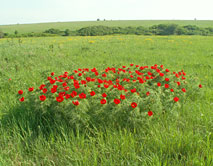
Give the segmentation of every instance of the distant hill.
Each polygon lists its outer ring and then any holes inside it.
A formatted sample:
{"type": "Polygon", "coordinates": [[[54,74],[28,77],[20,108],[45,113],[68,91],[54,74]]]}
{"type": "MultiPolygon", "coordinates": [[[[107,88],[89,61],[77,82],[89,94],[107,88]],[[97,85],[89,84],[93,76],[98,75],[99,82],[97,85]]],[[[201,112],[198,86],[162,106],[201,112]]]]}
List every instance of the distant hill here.
{"type": "Polygon", "coordinates": [[[0,29],[5,33],[14,33],[16,29],[19,33],[38,32],[42,32],[48,29],[53,28],[64,30],[66,29],[75,30],[79,29],[83,27],[100,25],[109,26],[118,26],[122,27],[135,26],[144,26],[146,27],[159,24],[163,24],[172,23],[180,25],[195,25],[199,27],[213,27],[213,20],[121,20],[109,21],[111,20],[104,21],[100,20],[102,21],[88,21],[68,22],[58,22],[46,23],[26,24],[3,25],[0,25],[0,29]]]}

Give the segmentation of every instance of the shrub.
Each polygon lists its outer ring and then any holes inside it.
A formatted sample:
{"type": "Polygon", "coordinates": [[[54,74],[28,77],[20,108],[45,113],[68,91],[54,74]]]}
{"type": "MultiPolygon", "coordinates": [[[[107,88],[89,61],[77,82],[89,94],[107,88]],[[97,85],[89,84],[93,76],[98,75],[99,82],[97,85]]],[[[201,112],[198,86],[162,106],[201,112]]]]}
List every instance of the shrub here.
{"type": "Polygon", "coordinates": [[[179,107],[181,107],[186,98],[198,91],[199,87],[198,86],[199,83],[189,76],[182,70],[178,72],[172,72],[162,66],[154,65],[149,67],[130,64],[130,67],[125,66],[119,67],[121,68],[109,67],[105,68],[105,70],[99,71],[95,68],[91,69],[85,68],[80,68],[69,73],[67,72],[57,77],[53,71],[41,85],[39,88],[30,87],[27,91],[19,90],[18,95],[19,100],[23,105],[25,107],[32,111],[41,113],[41,116],[45,116],[50,115],[52,119],[65,121],[70,127],[77,128],[85,128],[94,126],[106,126],[114,124],[114,125],[123,126],[127,125],[130,126],[142,125],[143,121],[150,116],[157,116],[163,113],[173,112],[179,107]]]}
{"type": "Polygon", "coordinates": [[[4,37],[4,33],[0,30],[0,38],[3,38],[4,37]]]}

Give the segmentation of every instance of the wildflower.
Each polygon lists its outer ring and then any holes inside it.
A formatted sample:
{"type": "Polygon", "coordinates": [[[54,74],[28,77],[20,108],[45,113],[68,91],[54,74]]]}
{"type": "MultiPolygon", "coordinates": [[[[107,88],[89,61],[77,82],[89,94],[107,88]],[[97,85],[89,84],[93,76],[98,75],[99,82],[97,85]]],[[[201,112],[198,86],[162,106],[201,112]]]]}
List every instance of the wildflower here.
{"type": "Polygon", "coordinates": [[[23,94],[23,90],[19,90],[18,92],[21,96],[23,94]]]}
{"type": "Polygon", "coordinates": [[[169,88],[169,84],[165,84],[165,88],[169,88]]]}
{"type": "Polygon", "coordinates": [[[174,99],[172,99],[176,102],[180,101],[179,100],[179,98],[178,97],[174,97],[174,99]]]}
{"type": "Polygon", "coordinates": [[[90,91],[90,95],[93,96],[96,94],[93,90],[91,93],[90,91]]]}
{"type": "Polygon", "coordinates": [[[158,81],[157,86],[159,86],[160,88],[161,84],[160,81],[159,83],[158,81]]]}
{"type": "Polygon", "coordinates": [[[136,108],[137,107],[137,103],[133,102],[132,101],[131,106],[132,108],[136,108]]]}
{"type": "Polygon", "coordinates": [[[31,92],[35,89],[32,87],[31,87],[27,90],[30,92],[31,92]]]}
{"type": "Polygon", "coordinates": [[[114,103],[117,104],[119,104],[121,102],[120,99],[114,99],[114,103]]]}
{"type": "Polygon", "coordinates": [[[86,94],[85,93],[81,93],[80,95],[79,93],[79,98],[82,99],[86,98],[86,94]]]}
{"type": "Polygon", "coordinates": [[[102,104],[106,104],[106,99],[103,99],[99,102],[102,104]]]}
{"type": "Polygon", "coordinates": [[[23,97],[18,100],[21,102],[25,101],[24,100],[24,97],[23,97]]]}
{"type": "Polygon", "coordinates": [[[107,97],[107,95],[108,94],[104,93],[103,92],[102,97],[106,98],[104,97],[107,97]]]}
{"type": "Polygon", "coordinates": [[[56,98],[57,103],[58,102],[62,102],[64,100],[63,96],[59,96],[57,97],[56,98]]]}
{"type": "Polygon", "coordinates": [[[46,100],[46,96],[42,95],[39,97],[41,101],[45,101],[46,100]]]}
{"type": "Polygon", "coordinates": [[[148,111],[148,116],[152,116],[153,114],[153,112],[152,111],[148,111]]]}
{"type": "Polygon", "coordinates": [[[186,89],[184,88],[181,89],[183,90],[181,91],[186,92],[186,89]]]}
{"type": "Polygon", "coordinates": [[[122,95],[121,93],[120,97],[123,101],[125,99],[125,95],[122,95]]]}
{"type": "Polygon", "coordinates": [[[80,104],[78,100],[74,101],[72,101],[73,104],[77,106],[80,104]]]}
{"type": "Polygon", "coordinates": [[[200,83],[199,88],[202,88],[202,85],[200,83]]]}

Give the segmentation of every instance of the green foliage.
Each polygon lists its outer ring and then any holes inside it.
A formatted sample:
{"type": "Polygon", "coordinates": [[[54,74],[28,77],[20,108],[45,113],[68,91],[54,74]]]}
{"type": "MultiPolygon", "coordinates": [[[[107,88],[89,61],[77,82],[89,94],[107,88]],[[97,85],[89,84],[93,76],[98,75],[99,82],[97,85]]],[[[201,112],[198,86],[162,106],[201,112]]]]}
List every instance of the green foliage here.
{"type": "Polygon", "coordinates": [[[4,33],[0,30],[0,38],[3,38],[4,37],[4,33]]]}
{"type": "MultiPolygon", "coordinates": [[[[213,83],[213,74],[212,70],[213,66],[213,38],[202,36],[147,36],[125,35],[115,35],[117,36],[85,37],[76,36],[70,37],[19,38],[4,38],[0,40],[0,136],[0,166],[6,166],[29,165],[57,165],[90,166],[101,165],[105,166],[114,165],[142,165],[147,166],[154,165],[169,165],[173,166],[202,165],[211,166],[213,163],[213,118],[213,91],[212,87],[213,83]],[[21,106],[19,101],[17,101],[16,94],[20,87],[26,89],[31,86],[38,88],[45,78],[47,73],[53,71],[58,75],[66,71],[73,71],[70,69],[86,67],[90,68],[95,66],[99,69],[104,69],[103,66],[112,66],[115,64],[123,64],[128,65],[129,63],[149,65],[156,63],[159,64],[164,64],[173,71],[184,69],[187,75],[187,79],[192,75],[198,78],[203,83],[202,93],[196,94],[191,94],[191,91],[187,91],[188,95],[181,108],[177,107],[173,111],[169,111],[164,114],[160,114],[161,109],[157,107],[156,112],[152,117],[146,116],[141,126],[132,129],[127,122],[125,128],[119,128],[117,124],[111,125],[111,127],[90,128],[86,127],[83,131],[75,130],[66,123],[67,119],[61,115],[53,112],[47,113],[31,110],[32,106],[26,103],[27,107],[21,106]],[[92,44],[88,41],[94,40],[92,44]]],[[[190,79],[189,84],[196,84],[197,80],[190,79]]]]}

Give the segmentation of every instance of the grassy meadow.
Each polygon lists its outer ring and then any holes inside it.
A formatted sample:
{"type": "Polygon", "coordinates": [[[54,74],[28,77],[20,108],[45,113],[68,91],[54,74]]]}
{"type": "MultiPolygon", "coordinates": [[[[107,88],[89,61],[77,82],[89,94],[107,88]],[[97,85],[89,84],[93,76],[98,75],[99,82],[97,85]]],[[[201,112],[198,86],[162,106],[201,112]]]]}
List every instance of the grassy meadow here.
{"type": "Polygon", "coordinates": [[[136,27],[140,26],[149,27],[153,25],[164,24],[177,24],[181,26],[188,25],[196,25],[196,26],[205,28],[208,27],[213,27],[213,21],[211,20],[114,20],[112,21],[109,20],[105,21],[87,21],[69,22],[45,23],[25,24],[4,25],[0,25],[0,30],[1,30],[5,33],[14,33],[16,29],[20,34],[22,33],[39,32],[43,32],[48,29],[53,28],[62,30],[69,29],[73,31],[84,27],[91,26],[97,26],[99,25],[113,27],[118,27],[118,26],[122,27],[126,27],[131,26],[136,27]]]}
{"type": "MultiPolygon", "coordinates": [[[[144,36],[126,35],[121,36],[79,37],[61,37],[0,39],[0,166],[35,165],[47,166],[80,165],[84,166],[89,165],[93,166],[106,165],[129,165],[133,166],[140,165],[151,165],[158,166],[165,165],[208,166],[213,165],[213,37],[193,36],[144,36]],[[31,86],[38,87],[50,72],[54,72],[59,75],[66,71],[70,71],[80,68],[94,68],[103,69],[107,66],[119,65],[128,65],[131,63],[142,65],[148,65],[161,64],[170,69],[176,71],[183,69],[187,75],[192,75],[199,78],[203,86],[201,96],[196,96],[192,99],[186,100],[184,106],[169,114],[147,117],[142,127],[132,130],[125,128],[118,129],[110,128],[100,128],[98,126],[90,131],[80,132],[70,130],[62,120],[60,123],[55,124],[48,122],[50,135],[46,137],[42,128],[44,126],[38,126],[42,129],[39,134],[34,134],[34,127],[30,124],[34,117],[32,112],[21,107],[17,97],[17,91],[20,89],[26,89],[31,86]]],[[[6,26],[0,26],[4,32],[13,32],[16,28],[19,32],[42,31],[49,28],[58,28],[62,29],[68,26],[78,28],[85,25],[77,24],[67,23],[49,24],[40,27],[41,24],[6,26]]],[[[129,26],[148,25],[152,24],[148,21],[130,21],[131,25],[129,26]]],[[[210,26],[210,22],[206,21],[186,22],[186,24],[199,23],[200,26],[210,26]]],[[[121,21],[118,25],[116,21],[107,21],[111,26],[122,26],[126,24],[121,21]]],[[[95,24],[105,24],[105,22],[93,22],[95,24]]],[[[183,20],[179,24],[185,24],[183,20]]],[[[162,22],[151,22],[157,24],[162,22]]]]}

